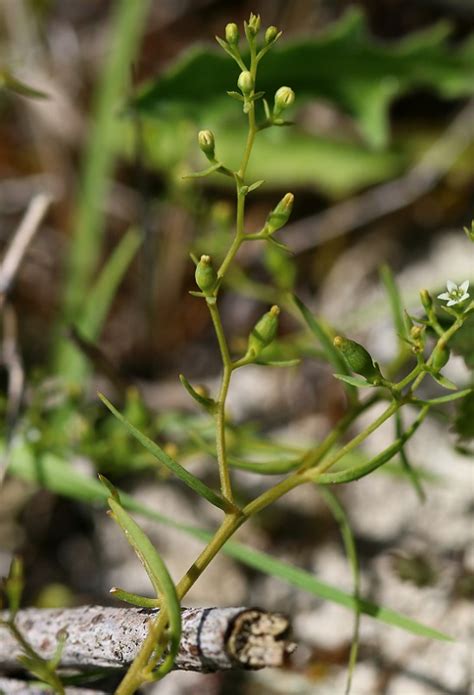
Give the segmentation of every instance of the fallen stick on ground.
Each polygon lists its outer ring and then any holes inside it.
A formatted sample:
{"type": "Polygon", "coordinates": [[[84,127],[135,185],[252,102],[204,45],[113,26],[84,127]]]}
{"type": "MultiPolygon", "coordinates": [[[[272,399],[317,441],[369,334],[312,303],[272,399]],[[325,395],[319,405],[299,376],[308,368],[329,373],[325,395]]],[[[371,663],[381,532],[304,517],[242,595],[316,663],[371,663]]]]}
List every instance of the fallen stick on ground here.
{"type": "MultiPolygon", "coordinates": [[[[16,614],[15,624],[24,638],[42,658],[50,658],[55,653],[59,630],[65,630],[68,636],[61,656],[60,667],[81,670],[100,668],[124,669],[133,661],[147,633],[147,624],[156,611],[142,608],[116,608],[96,606],[86,606],[72,609],[22,609],[16,614]]],[[[289,622],[282,614],[268,613],[259,609],[233,607],[229,608],[183,608],[182,613],[182,640],[175,664],[176,669],[206,672],[237,668],[257,669],[282,665],[286,656],[295,649],[295,645],[287,640],[289,622]]],[[[0,624],[0,670],[18,669],[18,657],[23,652],[8,628],[0,624]]],[[[0,620],[6,621],[9,614],[0,612],[0,620]]]]}
{"type": "MultiPolygon", "coordinates": [[[[53,692],[51,688],[47,688],[42,684],[35,683],[13,678],[0,677],[0,693],[3,695],[46,695],[53,692]]],[[[65,695],[107,695],[104,691],[94,689],[75,687],[65,687],[65,695]]]]}

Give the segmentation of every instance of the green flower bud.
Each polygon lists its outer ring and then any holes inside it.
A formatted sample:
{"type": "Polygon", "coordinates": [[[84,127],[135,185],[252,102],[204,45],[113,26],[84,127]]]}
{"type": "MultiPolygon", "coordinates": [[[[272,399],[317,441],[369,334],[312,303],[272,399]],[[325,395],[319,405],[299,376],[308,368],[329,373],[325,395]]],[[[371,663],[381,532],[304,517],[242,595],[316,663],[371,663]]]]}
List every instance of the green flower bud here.
{"type": "Polygon", "coordinates": [[[225,28],[225,38],[227,42],[231,45],[237,45],[239,41],[239,33],[238,29],[237,24],[233,23],[228,23],[225,28]]]}
{"type": "Polygon", "coordinates": [[[268,27],[265,33],[265,44],[267,45],[271,43],[275,39],[279,32],[278,31],[277,27],[273,26],[269,26],[271,27],[268,27]]]}
{"type": "Polygon", "coordinates": [[[203,130],[198,133],[198,140],[199,146],[201,150],[206,156],[210,160],[214,160],[215,150],[215,141],[214,134],[209,130],[203,130]]]}
{"type": "Polygon", "coordinates": [[[340,336],[336,336],[333,341],[336,348],[341,351],[348,364],[352,371],[363,376],[369,381],[381,376],[380,371],[374,363],[372,358],[366,349],[358,343],[349,339],[344,338],[340,336]]]}
{"type": "Polygon", "coordinates": [[[291,88],[286,86],[281,86],[276,92],[274,98],[274,108],[273,112],[274,116],[278,116],[283,110],[289,107],[294,103],[295,99],[295,93],[291,88]]]}
{"type": "Polygon", "coordinates": [[[253,13],[251,13],[247,25],[247,32],[251,37],[255,37],[258,33],[260,29],[261,24],[261,20],[260,15],[256,15],[253,13]]]}
{"type": "Polygon", "coordinates": [[[237,84],[239,88],[244,96],[249,96],[252,92],[254,88],[254,81],[252,76],[249,71],[244,71],[240,73],[237,84]]]}
{"type": "Polygon", "coordinates": [[[431,365],[435,373],[437,373],[445,366],[448,361],[450,357],[450,351],[446,344],[443,340],[437,344],[432,354],[431,365]]]}
{"type": "Polygon", "coordinates": [[[294,199],[294,195],[291,193],[287,193],[269,214],[265,224],[265,229],[268,234],[271,235],[285,225],[288,220],[292,210],[294,199]]]}
{"type": "Polygon", "coordinates": [[[422,289],[420,292],[420,299],[423,306],[426,312],[427,313],[431,311],[433,305],[433,301],[431,296],[427,289],[422,289]]]}
{"type": "Polygon", "coordinates": [[[215,287],[217,280],[217,274],[212,265],[210,256],[206,255],[202,255],[198,264],[196,267],[195,276],[196,283],[202,292],[206,295],[210,295],[215,287]]]}
{"type": "Polygon", "coordinates": [[[249,337],[248,344],[247,354],[251,353],[256,357],[260,354],[262,350],[270,344],[274,339],[276,335],[278,327],[278,317],[280,312],[280,308],[274,304],[270,310],[261,317],[252,330],[249,337]]]}

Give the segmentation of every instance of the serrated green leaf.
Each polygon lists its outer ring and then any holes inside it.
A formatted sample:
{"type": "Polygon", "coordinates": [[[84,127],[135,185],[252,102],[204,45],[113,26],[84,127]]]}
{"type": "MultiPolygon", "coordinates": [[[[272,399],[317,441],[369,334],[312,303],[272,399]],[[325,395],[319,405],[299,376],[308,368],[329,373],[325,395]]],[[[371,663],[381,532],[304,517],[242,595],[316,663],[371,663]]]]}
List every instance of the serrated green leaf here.
{"type": "MultiPolygon", "coordinates": [[[[270,556],[262,552],[254,550],[234,541],[230,541],[223,547],[223,552],[251,567],[280,578],[290,584],[301,588],[316,596],[342,605],[352,610],[359,608],[362,612],[390,625],[396,626],[406,631],[429,638],[445,641],[452,641],[451,637],[435,629],[418,622],[402,614],[364,599],[356,601],[353,596],[333,586],[318,580],[309,573],[270,556]]],[[[8,470],[10,474],[35,483],[58,494],[90,504],[96,502],[105,505],[108,497],[107,491],[98,480],[91,479],[76,470],[66,460],[48,453],[37,460],[29,447],[24,444],[17,444],[12,451],[8,470]]],[[[124,507],[157,522],[175,528],[204,542],[208,542],[213,537],[211,532],[188,525],[179,523],[138,502],[124,492],[120,492],[120,498],[124,507]]]]}
{"type": "Polygon", "coordinates": [[[196,477],[175,461],[160,447],[125,419],[123,415],[112,405],[105,396],[99,393],[99,398],[110,411],[148,451],[187,485],[202,497],[206,499],[212,504],[223,510],[228,509],[228,503],[222,498],[196,477]]]}

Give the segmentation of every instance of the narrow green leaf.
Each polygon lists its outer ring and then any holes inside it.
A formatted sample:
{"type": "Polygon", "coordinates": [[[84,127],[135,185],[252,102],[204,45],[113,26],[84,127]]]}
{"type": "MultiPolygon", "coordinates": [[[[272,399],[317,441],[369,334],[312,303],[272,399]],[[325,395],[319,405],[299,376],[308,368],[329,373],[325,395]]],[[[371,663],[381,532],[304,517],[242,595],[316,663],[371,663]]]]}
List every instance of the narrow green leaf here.
{"type": "Polygon", "coordinates": [[[129,543],[133,548],[148,575],[157,595],[161,600],[161,610],[166,612],[169,622],[169,650],[162,665],[158,668],[158,673],[162,676],[172,668],[179,647],[181,636],[181,608],[174,583],[163,560],[145,533],[129,514],[114,498],[110,497],[108,503],[112,511],[112,516],[121,528],[129,543]]]}
{"type": "Polygon", "coordinates": [[[431,399],[424,400],[418,399],[416,401],[417,403],[430,404],[441,404],[456,400],[467,396],[474,391],[470,388],[464,390],[431,399]]]}
{"type": "MultiPolygon", "coordinates": [[[[345,361],[340,353],[333,345],[333,338],[327,326],[322,323],[320,319],[316,318],[297,296],[293,294],[293,299],[304,320],[308,327],[317,339],[326,357],[331,365],[336,369],[338,373],[348,376],[352,376],[345,361]]],[[[352,384],[348,383],[346,390],[348,397],[353,403],[357,398],[357,393],[352,384]]]]}
{"type": "Polygon", "coordinates": [[[264,366],[283,367],[290,367],[297,366],[301,361],[300,359],[278,360],[267,360],[261,359],[259,360],[255,360],[255,364],[264,366]]]}
{"type": "Polygon", "coordinates": [[[89,340],[97,339],[116,293],[117,289],[137,251],[141,243],[141,237],[138,231],[132,228],[125,234],[108,259],[97,280],[86,298],[83,315],[79,319],[77,326],[82,336],[89,340]]]}
{"type": "Polygon", "coordinates": [[[195,401],[209,412],[214,412],[216,405],[215,401],[211,398],[203,396],[196,391],[184,375],[180,374],[179,378],[183,386],[195,401]]]}
{"type": "Polygon", "coordinates": [[[114,587],[110,589],[109,593],[119,600],[139,607],[148,608],[158,608],[162,602],[159,599],[155,598],[144,597],[133,593],[128,592],[118,587],[114,587]]]}
{"type": "MultiPolygon", "coordinates": [[[[354,598],[359,602],[360,594],[360,569],[356,545],[348,517],[342,505],[336,496],[330,489],[320,487],[319,491],[322,495],[332,514],[339,526],[344,545],[347,558],[352,572],[354,592],[354,598]]],[[[357,660],[359,642],[360,622],[360,607],[356,606],[352,642],[350,651],[345,695],[349,695],[352,682],[353,674],[357,660]]]]}
{"type": "Polygon", "coordinates": [[[247,565],[265,573],[276,577],[313,595],[333,602],[353,610],[359,609],[361,612],[388,624],[399,627],[416,635],[444,641],[453,641],[450,637],[439,631],[424,625],[392,610],[361,598],[357,599],[353,596],[335,587],[317,579],[307,572],[270,556],[264,553],[234,542],[224,545],[225,553],[247,565]]]}
{"type": "MultiPolygon", "coordinates": [[[[362,599],[356,602],[353,596],[337,588],[315,579],[311,574],[261,552],[251,549],[240,543],[231,540],[222,548],[225,553],[247,565],[278,577],[291,584],[304,589],[317,596],[334,602],[354,610],[359,607],[362,612],[388,624],[425,637],[445,641],[452,641],[452,638],[439,631],[420,623],[390,609],[362,599]]],[[[52,454],[45,455],[40,458],[35,457],[29,446],[22,443],[12,449],[8,472],[20,478],[32,482],[57,494],[90,504],[96,502],[105,507],[109,493],[98,480],[91,479],[76,470],[65,460],[52,454]]],[[[214,535],[209,531],[175,521],[144,505],[125,493],[120,491],[120,497],[124,507],[154,521],[176,529],[207,543],[214,535]]]]}
{"type": "Polygon", "coordinates": [[[440,373],[436,374],[434,374],[430,372],[431,377],[440,385],[445,388],[451,390],[456,390],[456,392],[458,388],[456,384],[455,384],[446,377],[440,373]]]}
{"type": "Polygon", "coordinates": [[[340,374],[334,373],[333,375],[335,378],[358,388],[373,388],[373,385],[368,382],[367,380],[362,377],[350,376],[344,374],[340,374]]]}
{"type": "Polygon", "coordinates": [[[392,271],[388,265],[384,264],[379,271],[380,277],[384,285],[389,301],[393,320],[396,332],[399,337],[399,350],[406,351],[405,342],[409,337],[409,329],[407,323],[407,319],[401,297],[392,271]]]}
{"type": "Polygon", "coordinates": [[[348,469],[327,473],[318,474],[317,469],[308,471],[306,475],[315,482],[322,485],[347,483],[364,477],[381,466],[399,453],[406,441],[413,436],[429,410],[429,406],[424,406],[417,418],[401,437],[396,440],[388,447],[379,454],[368,461],[348,469]]]}
{"type": "Polygon", "coordinates": [[[123,415],[111,404],[105,396],[98,394],[100,399],[111,412],[148,451],[181,480],[192,489],[211,503],[223,510],[226,510],[228,506],[226,501],[196,477],[175,461],[154,442],[141,432],[125,419],[123,415]]]}
{"type": "Polygon", "coordinates": [[[222,166],[220,162],[216,162],[216,163],[205,169],[197,172],[195,172],[182,176],[183,179],[188,179],[201,178],[205,177],[218,170],[222,166]]]}

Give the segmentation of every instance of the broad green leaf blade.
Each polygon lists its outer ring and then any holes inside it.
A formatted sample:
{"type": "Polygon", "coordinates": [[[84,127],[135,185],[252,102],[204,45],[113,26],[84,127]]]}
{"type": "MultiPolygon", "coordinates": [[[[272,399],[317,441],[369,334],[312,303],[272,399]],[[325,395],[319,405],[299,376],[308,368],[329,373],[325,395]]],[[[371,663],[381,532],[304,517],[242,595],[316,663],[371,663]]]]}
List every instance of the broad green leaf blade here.
{"type": "Polygon", "coordinates": [[[227,502],[196,477],[175,461],[162,449],[130,423],[124,417],[108,400],[105,396],[99,393],[99,397],[105,405],[112,413],[147,450],[182,481],[202,497],[206,499],[212,504],[225,511],[228,506],[227,502]]]}
{"type": "Polygon", "coordinates": [[[158,671],[162,676],[171,669],[178,651],[181,637],[181,608],[174,583],[163,560],[145,533],[116,499],[109,497],[108,502],[113,518],[121,528],[129,543],[133,548],[148,575],[157,595],[161,600],[161,611],[165,611],[169,620],[169,632],[168,653],[158,671]]]}
{"type": "Polygon", "coordinates": [[[399,336],[399,351],[405,353],[407,350],[406,342],[409,338],[409,329],[407,325],[407,319],[401,297],[393,274],[388,264],[383,264],[379,271],[381,279],[383,283],[389,300],[393,321],[397,335],[399,336]]]}
{"type": "Polygon", "coordinates": [[[373,388],[373,384],[370,384],[367,380],[362,377],[353,376],[349,376],[344,374],[340,374],[334,373],[333,375],[335,378],[358,388],[373,388]]]}
{"type": "MultiPolygon", "coordinates": [[[[354,598],[359,601],[360,595],[360,570],[358,556],[355,541],[347,514],[337,497],[330,489],[320,487],[319,491],[322,495],[332,514],[339,526],[344,545],[347,558],[352,572],[354,591],[354,598]]],[[[355,609],[355,616],[353,632],[348,668],[348,672],[345,695],[349,695],[351,687],[353,674],[357,660],[359,642],[360,620],[360,608],[355,609]]]]}
{"type": "MultiPolygon", "coordinates": [[[[338,372],[348,376],[352,376],[345,361],[340,353],[333,345],[333,338],[327,326],[317,319],[297,296],[293,294],[293,299],[307,326],[317,339],[326,357],[330,363],[338,372]]],[[[357,392],[350,383],[346,388],[347,394],[351,401],[357,400],[357,392]]]]}
{"type": "Polygon", "coordinates": [[[90,340],[95,340],[98,336],[116,293],[118,287],[123,277],[135,255],[141,243],[141,237],[137,230],[131,228],[123,237],[108,259],[97,280],[86,298],[84,312],[80,318],[77,325],[80,332],[83,337],[90,340]]]}
{"type": "MultiPolygon", "coordinates": [[[[451,637],[433,628],[427,626],[397,612],[363,599],[356,603],[353,596],[337,588],[315,579],[311,574],[261,552],[251,549],[240,543],[230,541],[223,547],[223,552],[249,566],[277,577],[293,585],[304,589],[317,596],[337,603],[353,610],[359,607],[362,612],[386,623],[424,637],[445,641],[452,641],[451,637]]],[[[91,479],[76,470],[65,460],[51,454],[36,459],[30,448],[24,444],[18,444],[12,451],[8,472],[22,479],[32,482],[57,494],[87,503],[99,503],[104,507],[109,496],[108,492],[98,480],[91,479]]],[[[120,492],[120,499],[125,508],[152,520],[181,531],[206,543],[212,538],[213,534],[203,529],[177,522],[138,502],[125,493],[120,492]]]]}
{"type": "MultiPolygon", "coordinates": [[[[470,95],[474,90],[474,54],[468,43],[458,48],[450,46],[446,24],[439,24],[391,43],[382,43],[370,35],[365,17],[359,9],[351,9],[337,22],[315,37],[284,42],[273,49],[265,59],[258,86],[271,95],[283,84],[291,85],[297,95],[299,105],[311,99],[321,99],[332,103],[355,118],[361,130],[369,142],[376,147],[385,145],[388,138],[388,112],[390,104],[394,99],[411,90],[428,89],[448,98],[453,98],[470,95]]],[[[170,113],[185,112],[187,116],[203,119],[203,111],[222,99],[222,95],[235,84],[236,68],[230,60],[219,51],[201,47],[189,51],[166,72],[143,88],[136,101],[136,107],[143,113],[170,113]]]]}

